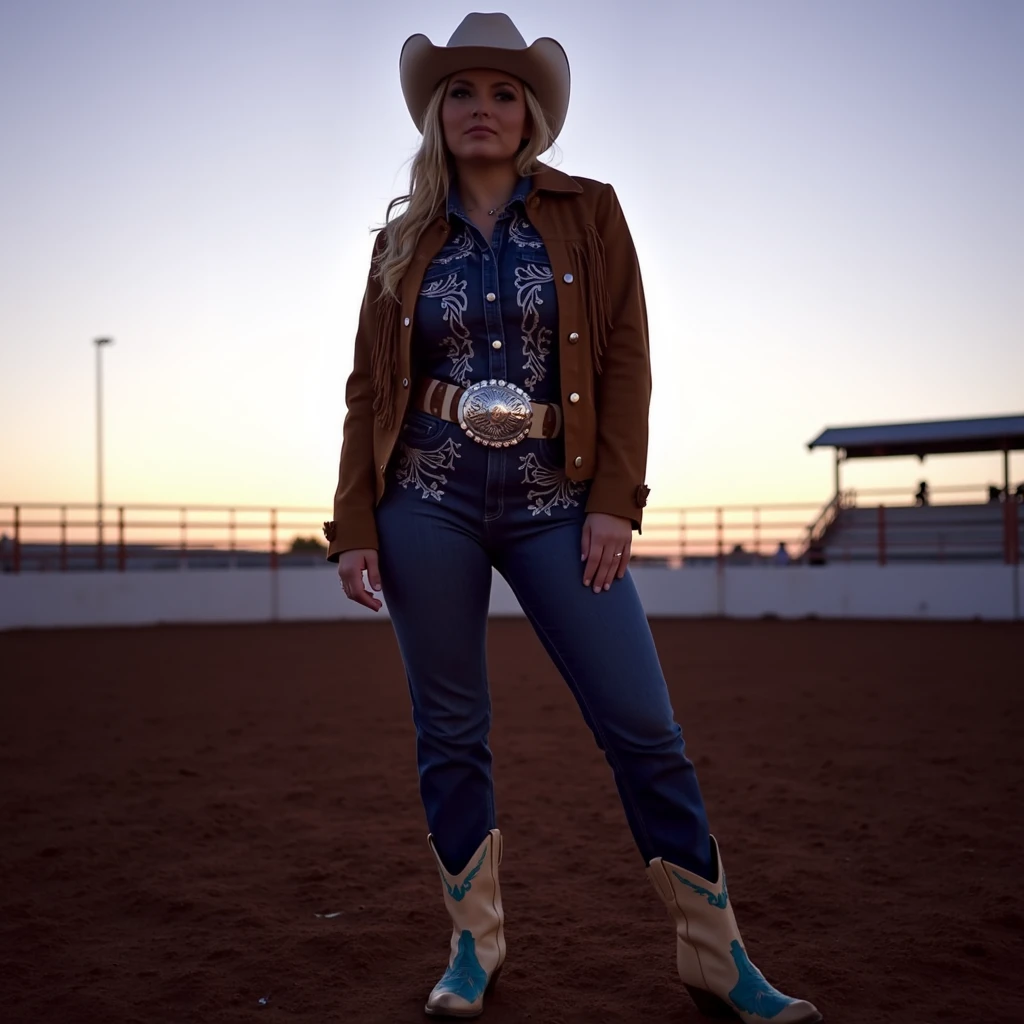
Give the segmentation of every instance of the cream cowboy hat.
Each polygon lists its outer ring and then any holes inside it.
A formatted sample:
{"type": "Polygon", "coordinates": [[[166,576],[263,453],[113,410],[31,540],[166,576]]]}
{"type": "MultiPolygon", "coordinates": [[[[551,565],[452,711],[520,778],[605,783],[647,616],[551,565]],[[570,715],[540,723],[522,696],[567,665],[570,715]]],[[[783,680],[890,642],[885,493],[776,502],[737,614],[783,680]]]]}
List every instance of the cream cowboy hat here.
{"type": "Polygon", "coordinates": [[[411,35],[403,46],[400,58],[401,85],[408,109],[418,129],[422,132],[425,111],[435,87],[452,73],[473,68],[487,68],[506,72],[527,83],[536,95],[547,117],[554,136],[560,133],[566,116],[570,90],[570,73],[568,59],[561,45],[553,38],[541,37],[529,46],[508,16],[501,13],[470,13],[460,24],[445,47],[434,46],[424,34],[411,35]]]}

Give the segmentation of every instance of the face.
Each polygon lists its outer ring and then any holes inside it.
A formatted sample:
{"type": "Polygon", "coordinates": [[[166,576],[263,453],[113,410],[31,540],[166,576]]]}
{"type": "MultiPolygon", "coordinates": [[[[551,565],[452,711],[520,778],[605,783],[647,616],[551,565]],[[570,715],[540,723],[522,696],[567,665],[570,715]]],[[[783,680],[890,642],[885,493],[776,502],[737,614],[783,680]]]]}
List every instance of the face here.
{"type": "Polygon", "coordinates": [[[457,72],[448,83],[441,110],[442,124],[446,145],[456,160],[504,161],[513,159],[524,139],[529,136],[530,127],[522,82],[506,73],[482,69],[457,72]]]}

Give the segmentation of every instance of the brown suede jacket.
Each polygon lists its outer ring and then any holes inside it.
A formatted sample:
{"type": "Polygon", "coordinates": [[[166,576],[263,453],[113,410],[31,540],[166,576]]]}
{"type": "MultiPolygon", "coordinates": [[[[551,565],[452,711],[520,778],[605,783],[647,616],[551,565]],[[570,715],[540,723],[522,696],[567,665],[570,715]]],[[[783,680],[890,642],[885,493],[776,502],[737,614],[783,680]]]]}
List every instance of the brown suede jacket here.
{"type": "MultiPolygon", "coordinates": [[[[593,479],[586,510],[630,519],[639,531],[649,490],[644,481],[648,442],[648,418],[651,387],[647,315],[639,264],[626,221],[612,186],[547,168],[535,174],[527,201],[527,215],[545,243],[553,271],[558,304],[560,378],[565,397],[576,391],[578,402],[562,401],[567,476],[574,481],[593,479]]],[[[450,228],[441,210],[423,232],[401,287],[401,303],[385,298],[371,268],[361,308],[352,370],[345,389],[347,403],[333,521],[324,524],[329,560],[335,563],[344,550],[378,548],[374,511],[383,494],[386,470],[413,390],[410,349],[417,298],[427,266],[446,241],[450,228]]],[[[384,239],[380,232],[375,252],[384,239]]]]}

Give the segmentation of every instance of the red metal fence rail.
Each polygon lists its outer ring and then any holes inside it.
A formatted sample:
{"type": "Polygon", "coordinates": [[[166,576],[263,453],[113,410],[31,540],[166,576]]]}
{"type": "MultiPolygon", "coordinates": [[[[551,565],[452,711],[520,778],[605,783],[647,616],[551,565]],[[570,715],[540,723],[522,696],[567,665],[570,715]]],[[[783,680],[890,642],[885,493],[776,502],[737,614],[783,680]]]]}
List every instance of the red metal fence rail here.
{"type": "MultiPolygon", "coordinates": [[[[180,566],[264,564],[275,570],[283,564],[314,563],[325,554],[320,526],[327,513],[321,507],[130,504],[110,505],[100,512],[94,503],[0,503],[0,572],[60,571],[180,566]]],[[[893,510],[914,504],[907,488],[844,491],[824,506],[805,502],[646,509],[642,535],[634,535],[634,558],[663,561],[674,566],[702,564],[774,564],[778,561],[825,561],[824,547],[830,561],[871,560],[883,565],[913,553],[913,530],[893,519],[893,510]],[[845,511],[858,508],[876,509],[875,530],[830,542],[830,533],[842,525],[845,511]],[[858,505],[863,498],[896,500],[858,505]]],[[[1021,511],[1013,496],[1001,496],[1003,562],[1019,565],[1021,511]]],[[[934,504],[951,506],[950,530],[958,526],[952,507],[969,512],[984,504],[977,499],[982,487],[933,487],[934,504]]],[[[991,542],[977,542],[977,554],[971,552],[973,541],[960,538],[951,557],[991,559],[991,542]]],[[[945,556],[940,540],[938,561],[945,556]]]]}

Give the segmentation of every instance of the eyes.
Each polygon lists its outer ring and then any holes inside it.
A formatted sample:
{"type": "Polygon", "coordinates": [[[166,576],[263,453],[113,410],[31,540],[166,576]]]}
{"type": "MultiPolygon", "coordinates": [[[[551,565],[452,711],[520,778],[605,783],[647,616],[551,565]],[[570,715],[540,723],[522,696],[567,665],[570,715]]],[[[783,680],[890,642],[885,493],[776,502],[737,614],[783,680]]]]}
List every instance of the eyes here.
{"type": "MultiPolygon", "coordinates": [[[[455,86],[449,93],[449,97],[453,99],[462,99],[469,98],[471,94],[469,89],[463,86],[455,86]]],[[[513,92],[503,89],[499,89],[495,94],[495,99],[501,102],[514,102],[517,97],[513,92]]]]}

